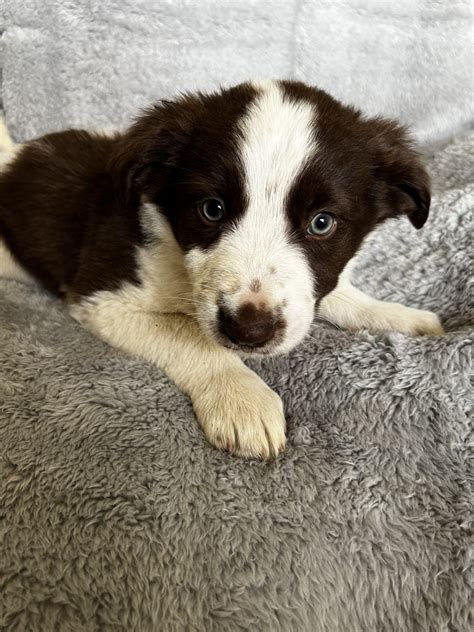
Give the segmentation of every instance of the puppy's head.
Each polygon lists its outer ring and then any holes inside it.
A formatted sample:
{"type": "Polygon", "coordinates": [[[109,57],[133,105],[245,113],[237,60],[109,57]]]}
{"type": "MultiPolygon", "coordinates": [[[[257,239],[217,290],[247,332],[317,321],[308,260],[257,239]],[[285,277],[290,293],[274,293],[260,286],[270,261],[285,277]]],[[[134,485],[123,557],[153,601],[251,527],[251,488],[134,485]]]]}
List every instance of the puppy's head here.
{"type": "Polygon", "coordinates": [[[146,201],[161,220],[155,223],[162,239],[174,238],[179,245],[192,285],[197,318],[203,330],[226,346],[251,353],[279,353],[290,349],[307,334],[316,304],[337,285],[337,278],[366,235],[382,220],[405,214],[417,229],[426,222],[430,201],[428,177],[402,128],[388,120],[363,118],[360,113],[339,103],[322,91],[298,83],[283,81],[260,84],[245,84],[210,95],[183,96],[174,102],[163,102],[146,113],[124,137],[120,176],[129,201],[146,201]]]}

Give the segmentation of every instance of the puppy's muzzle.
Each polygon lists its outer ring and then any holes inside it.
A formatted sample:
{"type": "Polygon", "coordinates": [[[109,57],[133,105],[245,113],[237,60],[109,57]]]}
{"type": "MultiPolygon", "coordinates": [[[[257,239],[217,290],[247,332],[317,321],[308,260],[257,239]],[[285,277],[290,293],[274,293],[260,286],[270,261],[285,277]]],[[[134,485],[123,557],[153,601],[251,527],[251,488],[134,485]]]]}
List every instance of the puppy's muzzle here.
{"type": "Polygon", "coordinates": [[[220,331],[232,343],[239,346],[256,348],[263,347],[271,342],[275,342],[277,338],[280,338],[284,329],[284,324],[279,312],[271,310],[265,307],[260,307],[251,302],[247,302],[240,306],[235,313],[230,312],[225,306],[221,306],[219,310],[219,319],[220,331]]]}

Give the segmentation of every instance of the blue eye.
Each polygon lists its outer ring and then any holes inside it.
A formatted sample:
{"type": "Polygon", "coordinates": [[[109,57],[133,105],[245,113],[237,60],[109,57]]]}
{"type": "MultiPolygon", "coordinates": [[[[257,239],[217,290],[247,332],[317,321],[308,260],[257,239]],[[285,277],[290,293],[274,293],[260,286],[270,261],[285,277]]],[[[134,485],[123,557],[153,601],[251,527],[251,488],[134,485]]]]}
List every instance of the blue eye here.
{"type": "Polygon", "coordinates": [[[225,209],[223,201],[213,198],[208,199],[204,200],[197,205],[198,210],[203,218],[209,222],[218,222],[223,219],[224,215],[224,209],[225,209]]]}
{"type": "Polygon", "coordinates": [[[307,229],[307,233],[311,236],[320,237],[324,237],[328,236],[335,230],[336,226],[336,219],[331,213],[321,212],[314,216],[309,225],[307,229]]]}

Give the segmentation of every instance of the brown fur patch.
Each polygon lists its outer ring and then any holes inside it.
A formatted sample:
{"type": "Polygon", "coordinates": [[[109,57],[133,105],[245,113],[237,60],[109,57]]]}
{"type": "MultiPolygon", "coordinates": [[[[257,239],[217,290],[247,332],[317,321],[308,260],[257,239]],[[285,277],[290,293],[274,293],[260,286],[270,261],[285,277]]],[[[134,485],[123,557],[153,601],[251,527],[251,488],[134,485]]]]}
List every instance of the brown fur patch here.
{"type": "Polygon", "coordinates": [[[115,174],[109,165],[109,157],[117,149],[118,137],[107,137],[71,130],[66,132],[51,134],[25,145],[13,162],[0,176],[0,233],[19,262],[51,292],[61,295],[65,290],[81,296],[101,289],[118,287],[123,280],[135,280],[134,247],[142,241],[136,205],[126,207],[118,201],[115,195],[115,174]]]}
{"type": "Polygon", "coordinates": [[[303,99],[315,105],[318,148],[294,184],[288,198],[288,211],[294,238],[306,252],[318,282],[318,299],[334,289],[341,271],[356,252],[365,236],[379,223],[390,217],[406,214],[417,229],[426,221],[430,202],[429,179],[403,128],[394,122],[379,118],[370,119],[363,117],[359,111],[341,104],[323,91],[295,82],[283,81],[282,85],[288,98],[297,101],[303,99]],[[321,210],[333,214],[337,221],[337,228],[328,239],[312,238],[305,232],[312,218],[321,210]]]}

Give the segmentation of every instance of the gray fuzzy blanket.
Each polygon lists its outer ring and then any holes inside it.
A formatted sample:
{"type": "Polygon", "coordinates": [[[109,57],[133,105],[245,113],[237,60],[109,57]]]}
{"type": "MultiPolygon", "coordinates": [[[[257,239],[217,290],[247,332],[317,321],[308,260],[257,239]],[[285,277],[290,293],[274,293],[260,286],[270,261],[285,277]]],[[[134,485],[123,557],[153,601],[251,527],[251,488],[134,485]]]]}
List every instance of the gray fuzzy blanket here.
{"type": "Polygon", "coordinates": [[[236,459],[209,447],[193,417],[190,401],[157,369],[108,347],[71,321],[61,303],[39,289],[0,280],[0,629],[12,632],[237,632],[288,632],[457,631],[469,629],[469,523],[471,516],[468,459],[472,391],[468,383],[473,341],[472,245],[474,193],[474,134],[454,141],[430,160],[435,189],[432,218],[420,235],[404,219],[380,229],[360,257],[355,282],[377,296],[439,312],[448,330],[444,337],[411,338],[403,334],[353,335],[316,322],[311,338],[288,356],[251,363],[282,396],[289,421],[288,451],[271,464],[236,459]]]}

